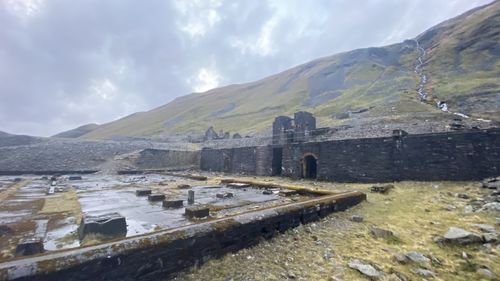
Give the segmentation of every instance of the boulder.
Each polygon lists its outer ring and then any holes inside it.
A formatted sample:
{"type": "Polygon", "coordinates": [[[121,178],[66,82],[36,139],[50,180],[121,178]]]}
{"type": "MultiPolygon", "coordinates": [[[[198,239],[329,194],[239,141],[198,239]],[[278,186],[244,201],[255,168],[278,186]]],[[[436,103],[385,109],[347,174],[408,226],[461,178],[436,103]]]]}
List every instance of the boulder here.
{"type": "Polygon", "coordinates": [[[181,189],[189,189],[191,186],[187,184],[180,184],[176,186],[178,187],[176,188],[181,189]]]}
{"type": "Polygon", "coordinates": [[[365,263],[357,259],[351,259],[348,264],[349,267],[356,270],[372,279],[380,279],[384,274],[373,266],[367,263],[365,263]]]}
{"type": "Polygon", "coordinates": [[[473,227],[477,228],[483,232],[490,233],[496,233],[496,230],[494,226],[487,224],[472,224],[473,227]]]}
{"type": "Polygon", "coordinates": [[[491,271],[485,268],[481,268],[477,270],[477,274],[481,276],[483,278],[489,280],[497,280],[495,274],[491,271]]]}
{"type": "Polygon", "coordinates": [[[111,213],[97,216],[83,216],[80,225],[78,229],[79,239],[83,240],[87,234],[97,234],[108,237],[125,237],[127,232],[126,218],[117,213],[111,213]]]}
{"type": "Polygon", "coordinates": [[[392,231],[379,228],[375,226],[372,226],[370,229],[370,234],[376,238],[387,238],[394,237],[394,233],[392,231]]]}
{"type": "Polygon", "coordinates": [[[355,215],[351,216],[350,220],[354,222],[363,222],[364,218],[363,216],[359,215],[355,215]]]}
{"type": "Polygon", "coordinates": [[[478,211],[487,211],[500,212],[500,202],[491,202],[483,205],[478,211]]]}
{"type": "Polygon", "coordinates": [[[498,234],[494,233],[485,233],[483,236],[483,240],[487,243],[495,243],[499,241],[498,236],[498,234]]]}
{"type": "Polygon", "coordinates": [[[436,277],[435,273],[432,271],[426,269],[420,268],[412,271],[415,272],[413,273],[426,277],[436,277]]]}
{"type": "Polygon", "coordinates": [[[413,251],[409,252],[408,251],[405,255],[407,258],[413,262],[421,264],[425,264],[430,263],[430,259],[421,253],[413,251]]]}
{"type": "Polygon", "coordinates": [[[460,228],[454,227],[450,227],[448,231],[441,240],[442,242],[450,244],[461,245],[465,245],[469,244],[480,243],[482,242],[482,238],[478,235],[460,228]]]}

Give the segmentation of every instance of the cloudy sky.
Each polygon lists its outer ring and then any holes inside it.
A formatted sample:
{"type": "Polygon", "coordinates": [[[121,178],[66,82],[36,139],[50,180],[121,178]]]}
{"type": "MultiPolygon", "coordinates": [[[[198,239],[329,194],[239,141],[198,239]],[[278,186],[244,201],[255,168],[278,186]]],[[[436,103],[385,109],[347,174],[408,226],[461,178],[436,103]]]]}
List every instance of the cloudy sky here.
{"type": "Polygon", "coordinates": [[[78,0],[0,0],[0,130],[12,133],[47,136],[88,123],[104,123],[138,111],[145,111],[166,103],[179,96],[225,85],[256,80],[316,58],[361,47],[380,46],[411,38],[439,22],[492,0],[314,0],[310,1],[296,0],[196,0],[190,1],[78,0]]]}

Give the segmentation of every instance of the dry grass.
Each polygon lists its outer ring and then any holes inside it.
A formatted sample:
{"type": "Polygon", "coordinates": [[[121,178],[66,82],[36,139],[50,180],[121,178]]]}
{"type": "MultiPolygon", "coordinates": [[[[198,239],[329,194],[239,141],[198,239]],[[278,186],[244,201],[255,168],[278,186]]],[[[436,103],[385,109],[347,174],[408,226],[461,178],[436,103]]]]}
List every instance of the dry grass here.
{"type": "MultiPolygon", "coordinates": [[[[177,280],[278,280],[287,280],[290,271],[296,276],[296,280],[335,280],[340,277],[344,280],[367,280],[357,272],[348,268],[347,263],[351,257],[366,260],[378,266],[386,273],[399,272],[414,280],[421,280],[421,277],[411,271],[419,267],[414,264],[401,265],[393,260],[394,254],[411,251],[417,251],[440,260],[442,264],[430,264],[426,267],[435,272],[438,277],[433,280],[481,280],[475,271],[481,264],[500,276],[500,261],[495,249],[487,250],[480,245],[463,247],[441,247],[432,240],[436,236],[443,235],[451,225],[474,231],[471,223],[481,223],[496,224],[494,215],[486,213],[464,214],[463,207],[467,201],[456,197],[456,193],[466,192],[471,198],[482,197],[486,191],[480,188],[474,183],[446,182],[403,182],[395,183],[395,188],[387,195],[369,193],[370,184],[342,184],[301,181],[301,184],[309,184],[337,190],[347,190],[358,189],[368,193],[368,201],[343,213],[336,213],[318,222],[296,228],[252,248],[242,250],[234,254],[229,254],[218,260],[212,260],[200,267],[181,274],[177,280]],[[397,239],[376,239],[369,234],[369,228],[374,225],[396,232],[397,239]],[[355,214],[364,215],[365,221],[361,223],[350,222],[349,217],[355,214]],[[444,208],[452,203],[457,209],[449,211],[444,208]],[[462,256],[462,251],[470,257],[466,260],[462,256]]],[[[292,180],[283,179],[284,183],[292,180]]]]}
{"type": "Polygon", "coordinates": [[[73,188],[65,192],[59,193],[52,197],[46,198],[42,209],[40,210],[39,214],[44,214],[65,213],[68,215],[72,215],[78,223],[80,221],[82,216],[81,209],[76,191],[73,188]]]}

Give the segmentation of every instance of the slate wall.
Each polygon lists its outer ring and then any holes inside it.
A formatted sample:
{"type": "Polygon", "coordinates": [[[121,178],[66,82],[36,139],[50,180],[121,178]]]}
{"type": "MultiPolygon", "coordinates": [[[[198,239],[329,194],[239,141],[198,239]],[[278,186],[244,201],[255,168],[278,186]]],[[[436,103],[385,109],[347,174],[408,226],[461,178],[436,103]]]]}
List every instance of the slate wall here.
{"type": "Polygon", "coordinates": [[[253,146],[251,147],[245,147],[222,149],[217,149],[205,148],[201,150],[200,169],[206,171],[212,171],[230,173],[236,173],[256,175],[271,175],[272,166],[272,146],[253,146]]]}
{"type": "Polygon", "coordinates": [[[140,169],[157,169],[175,167],[198,167],[200,164],[200,151],[185,151],[177,150],[155,149],[144,149],[139,153],[139,157],[136,161],[136,166],[140,169]]]}
{"type": "Polygon", "coordinates": [[[283,175],[298,178],[302,176],[302,169],[301,160],[305,154],[311,153],[317,156],[318,172],[318,179],[330,180],[341,182],[380,182],[404,180],[476,180],[500,174],[500,127],[496,129],[401,136],[381,138],[342,140],[314,143],[289,144],[283,147],[283,175]]]}

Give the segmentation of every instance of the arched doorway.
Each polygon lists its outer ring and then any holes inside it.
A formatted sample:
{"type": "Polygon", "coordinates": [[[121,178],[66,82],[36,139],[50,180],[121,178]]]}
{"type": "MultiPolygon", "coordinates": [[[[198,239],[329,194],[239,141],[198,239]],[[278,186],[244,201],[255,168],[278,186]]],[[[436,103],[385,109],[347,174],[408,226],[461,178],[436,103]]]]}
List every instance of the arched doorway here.
{"type": "Polygon", "coordinates": [[[315,155],[311,154],[305,154],[302,161],[303,172],[302,174],[303,178],[306,178],[313,179],[317,178],[317,158],[315,155]]]}

